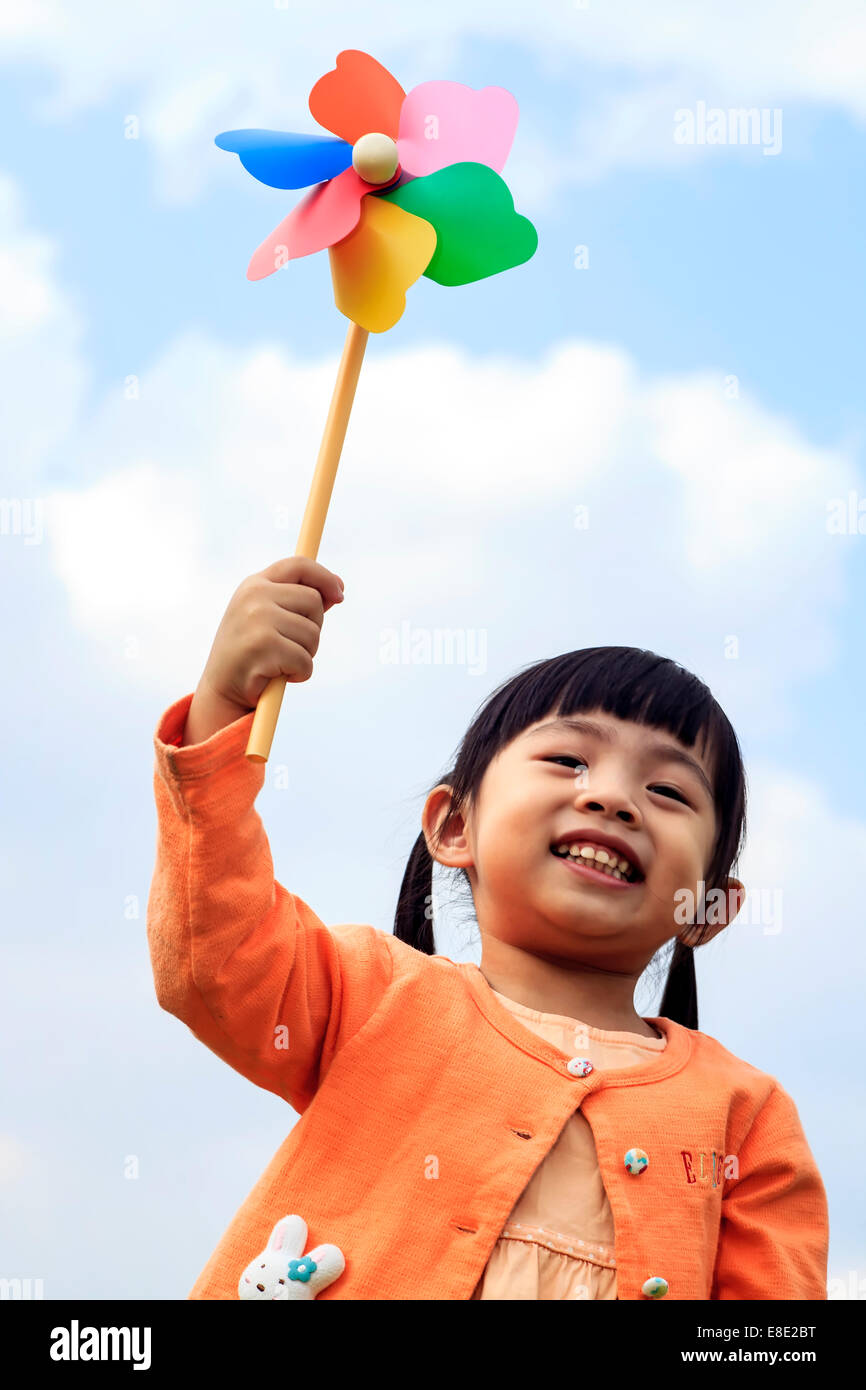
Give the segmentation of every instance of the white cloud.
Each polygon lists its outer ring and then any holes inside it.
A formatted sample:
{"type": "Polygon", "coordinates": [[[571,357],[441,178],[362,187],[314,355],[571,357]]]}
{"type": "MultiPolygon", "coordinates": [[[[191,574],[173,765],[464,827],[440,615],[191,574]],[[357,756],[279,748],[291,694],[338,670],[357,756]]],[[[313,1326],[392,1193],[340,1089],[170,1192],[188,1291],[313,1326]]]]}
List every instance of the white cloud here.
{"type": "Polygon", "coordinates": [[[572,118],[555,146],[527,103],[508,179],[528,210],[538,210],[560,182],[597,178],[613,165],[670,164],[704,156],[713,146],[678,147],[672,140],[673,110],[703,100],[709,105],[776,107],[803,101],[842,110],[859,123],[866,121],[866,13],[858,0],[828,0],[818,8],[809,0],[732,0],[724,6],[669,0],[660,9],[636,0],[590,1],[587,6],[556,0],[524,6],[481,0],[469,8],[452,0],[420,9],[386,0],[367,10],[359,29],[356,6],[341,0],[324,13],[289,1],[254,10],[230,0],[202,7],[153,0],[146,6],[104,7],[100,0],[83,0],[72,9],[55,4],[17,4],[0,23],[0,61],[51,70],[56,83],[35,111],[41,119],[68,121],[79,111],[123,97],[141,119],[141,137],[155,144],[160,195],[178,201],[195,199],[210,176],[228,177],[228,163],[212,145],[217,130],[244,125],[313,130],[305,99],[316,78],[331,67],[341,47],[363,47],[393,69],[406,89],[432,77],[449,76],[457,67],[461,42],[511,40],[534,56],[542,73],[567,88],[580,64],[572,118]],[[606,84],[599,94],[595,77],[606,84]]]}
{"type": "Polygon", "coordinates": [[[684,488],[683,541],[691,564],[698,573],[729,573],[738,566],[758,564],[764,571],[761,594],[765,602],[780,585],[789,586],[792,577],[808,578],[813,593],[820,591],[827,599],[838,596],[838,568],[831,563],[814,573],[815,548],[826,519],[826,505],[834,490],[854,480],[853,466],[847,475],[838,454],[810,446],[789,422],[764,410],[755,399],[745,394],[730,400],[723,393],[721,375],[696,373],[651,384],[644,395],[646,414],[653,424],[654,448],[667,467],[681,478],[684,488]],[[779,548],[785,549],[784,563],[779,570],[772,568],[779,548]]]}
{"type": "MultiPolygon", "coordinates": [[[[479,359],[445,344],[392,352],[374,338],[364,365],[318,559],[344,576],[348,601],[330,617],[317,659],[317,682],[337,685],[353,676],[380,674],[377,633],[409,616],[414,623],[513,632],[499,660],[516,662],[530,632],[537,649],[618,640],[678,655],[688,640],[694,662],[713,662],[731,634],[740,644],[739,656],[722,664],[733,698],[758,705],[774,698],[783,723],[787,683],[824,667],[833,654],[833,619],[844,594],[843,546],[825,531],[826,499],[854,484],[853,468],[841,452],[814,449],[791,425],[747,397],[728,400],[721,372],[644,380],[624,351],[585,342],[561,342],[538,364],[499,357],[479,359]],[[576,527],[577,507],[588,506],[588,528],[576,527]]],[[[228,599],[244,577],[293,552],[337,368],[337,357],[314,363],[292,359],[276,347],[236,353],[195,332],[179,336],[141,380],[140,399],[107,398],[67,451],[74,475],[88,478],[81,487],[53,490],[46,498],[46,547],[75,625],[96,644],[96,659],[126,653],[130,640],[147,659],[139,667],[123,662],[127,680],[191,689],[228,599]]]]}
{"type": "Polygon", "coordinates": [[[70,296],[60,287],[55,270],[56,241],[33,233],[26,224],[26,207],[15,182],[0,172],[0,361],[0,417],[3,421],[4,492],[28,491],[38,464],[73,430],[88,374],[80,354],[82,318],[70,296]]]}

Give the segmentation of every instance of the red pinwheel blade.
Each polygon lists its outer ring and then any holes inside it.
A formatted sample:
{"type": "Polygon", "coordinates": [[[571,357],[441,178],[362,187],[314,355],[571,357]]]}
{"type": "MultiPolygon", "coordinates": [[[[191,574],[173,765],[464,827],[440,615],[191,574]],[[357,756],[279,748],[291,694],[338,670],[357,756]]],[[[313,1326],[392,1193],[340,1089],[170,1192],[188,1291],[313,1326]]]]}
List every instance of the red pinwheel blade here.
{"type": "Polygon", "coordinates": [[[369,55],[359,50],[344,50],[338,55],[335,68],[317,81],[310,93],[309,108],[315,120],[322,126],[352,144],[365,134],[378,131],[396,140],[399,132],[400,111],[406,94],[392,74],[369,55]]]}
{"type": "Polygon", "coordinates": [[[264,278],[283,266],[288,260],[305,256],[332,246],[346,237],[356,226],[360,217],[362,200],[373,188],[350,167],[334,178],[318,185],[307,194],[254,252],[247,270],[247,278],[254,281],[264,278]]]}

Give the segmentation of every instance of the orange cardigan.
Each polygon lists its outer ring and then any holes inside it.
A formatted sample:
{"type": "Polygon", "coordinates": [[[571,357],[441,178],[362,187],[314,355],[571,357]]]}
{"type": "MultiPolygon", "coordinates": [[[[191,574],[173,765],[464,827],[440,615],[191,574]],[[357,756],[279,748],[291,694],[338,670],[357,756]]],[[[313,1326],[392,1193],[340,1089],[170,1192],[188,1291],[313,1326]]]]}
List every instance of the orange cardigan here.
{"type": "Polygon", "coordinates": [[[661,1017],[651,1019],[667,1037],[667,1048],[646,1064],[614,1072],[569,1070],[567,1056],[521,1025],[498,1001],[476,965],[427,956],[372,925],[325,926],[307,904],[275,881],[267,836],[254,806],[266,769],[244,758],[253,712],[199,744],[179,748],[191,693],[167,708],[155,732],[156,861],[147,909],[147,931],[158,1002],[231,1067],[288,1102],[301,1116],[231,1221],[188,1296],[194,1299],[237,1299],[239,1278],[284,1215],[299,1214],[308,1225],[307,1246],[334,1243],[344,1255],[345,1269],[318,1297],[365,1300],[468,1300],[520,1193],[578,1105],[589,1122],[614,1220],[618,1298],[644,1300],[644,1281],[660,1275],[672,1300],[822,1300],[827,1298],[828,1211],[825,1190],[792,1099],[776,1079],[730,1053],[714,1038],[661,1017]],[[638,1176],[626,1169],[623,1156],[632,1148],[644,1149],[650,1163],[638,1176]]]}

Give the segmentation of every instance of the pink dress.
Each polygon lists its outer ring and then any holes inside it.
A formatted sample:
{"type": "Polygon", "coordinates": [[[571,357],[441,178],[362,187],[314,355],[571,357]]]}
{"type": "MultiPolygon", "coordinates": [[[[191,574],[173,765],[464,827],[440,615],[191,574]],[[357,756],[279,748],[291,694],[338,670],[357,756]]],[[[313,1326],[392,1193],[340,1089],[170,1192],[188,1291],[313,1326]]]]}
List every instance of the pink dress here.
{"type": "MultiPolygon", "coordinates": [[[[615,1300],[617,1296],[613,1219],[599,1171],[592,1130],[580,1110],[576,1109],[523,1191],[497,1241],[471,1299],[486,1300],[615,1300]]],[[[587,1057],[596,1069],[618,1069],[638,1065],[666,1047],[665,1037],[645,1037],[637,1033],[599,1030],[567,1016],[538,1012],[493,991],[501,1003],[527,1028],[561,1050],[568,1057],[587,1057]]]]}

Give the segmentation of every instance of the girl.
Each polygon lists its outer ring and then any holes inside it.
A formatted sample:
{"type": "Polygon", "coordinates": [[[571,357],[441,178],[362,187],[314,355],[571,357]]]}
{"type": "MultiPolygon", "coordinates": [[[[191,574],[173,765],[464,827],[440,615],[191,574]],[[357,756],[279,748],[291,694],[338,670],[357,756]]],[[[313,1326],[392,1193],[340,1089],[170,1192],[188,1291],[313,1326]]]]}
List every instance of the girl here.
{"type": "Polygon", "coordinates": [[[307,904],[275,881],[267,837],[254,805],[265,770],[244,757],[257,698],[273,675],[309,679],[325,611],[344,596],[337,575],[297,555],[244,580],[225,612],[198,688],[165,711],[155,734],[158,839],[147,926],[158,1001],[230,1065],[288,1102],[301,1116],[229,1225],[190,1293],[193,1299],[826,1299],[827,1197],[793,1100],[776,1079],[733,1055],[698,1027],[693,949],[721,932],[738,911],[745,889],[730,873],[741,847],[745,818],[744,773],[736,735],[706,687],[672,660],[622,646],[579,650],[538,662],[500,686],[474,718],[451,770],[429,792],[401,889],[393,934],[367,925],[325,926],[307,904]],[[433,858],[467,877],[483,944],[481,967],[435,955],[431,915],[433,858]],[[659,1017],[641,1018],[633,1004],[635,984],[660,947],[675,942],[659,1017]]]}

